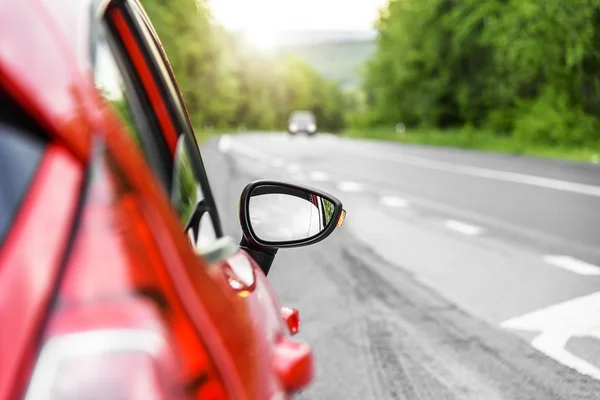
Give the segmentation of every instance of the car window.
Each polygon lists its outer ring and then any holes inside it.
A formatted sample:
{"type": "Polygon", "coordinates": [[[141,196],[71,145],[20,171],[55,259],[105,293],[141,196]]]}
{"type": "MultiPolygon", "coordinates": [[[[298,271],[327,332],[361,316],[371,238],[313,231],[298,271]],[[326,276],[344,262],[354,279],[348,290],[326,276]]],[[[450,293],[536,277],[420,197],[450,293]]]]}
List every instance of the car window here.
{"type": "Polygon", "coordinates": [[[116,59],[111,50],[106,37],[106,30],[100,25],[95,50],[94,82],[97,88],[104,99],[121,118],[124,125],[130,135],[141,148],[143,148],[140,131],[134,121],[133,112],[131,104],[125,93],[125,85],[123,75],[119,69],[116,59]]]}
{"type": "Polygon", "coordinates": [[[124,128],[142,151],[151,167],[163,185],[165,191],[169,191],[172,171],[168,161],[169,157],[165,141],[157,131],[158,124],[148,104],[148,100],[142,92],[136,87],[134,73],[122,55],[108,27],[99,21],[94,20],[94,27],[92,52],[93,76],[95,85],[105,102],[120,119],[124,128]]]}
{"type": "Polygon", "coordinates": [[[0,243],[2,243],[12,224],[34,175],[37,170],[47,143],[46,139],[36,134],[36,129],[14,106],[7,97],[0,94],[0,243]]]}
{"type": "MultiPolygon", "coordinates": [[[[166,87],[166,92],[169,104],[171,104],[174,111],[175,123],[181,128],[180,142],[182,136],[187,136],[186,145],[188,160],[197,183],[197,191],[196,198],[198,202],[202,202],[209,209],[197,222],[198,226],[192,227],[197,230],[196,239],[205,244],[215,240],[222,235],[218,214],[200,152],[196,144],[193,128],[188,118],[186,110],[174,77],[168,64],[168,60],[163,56],[162,47],[158,41],[151,27],[150,22],[139,8],[135,8],[134,14],[143,36],[157,65],[158,70],[166,87]]],[[[177,157],[182,153],[175,153],[174,165],[178,163],[177,157]]]]}
{"type": "Polygon", "coordinates": [[[291,115],[290,119],[291,121],[306,122],[314,122],[315,118],[313,114],[312,113],[304,112],[298,112],[291,115]]]}
{"type": "Polygon", "coordinates": [[[217,236],[210,215],[210,208],[202,194],[201,187],[195,178],[192,165],[191,144],[186,135],[181,135],[176,150],[173,185],[172,202],[177,211],[183,225],[193,246],[197,248],[203,248],[208,246],[216,240],[217,236]]]}
{"type": "MultiPolygon", "coordinates": [[[[132,2],[108,10],[106,20],[110,26],[114,23],[115,41],[127,42],[127,46],[122,46],[123,58],[130,60],[130,66],[142,91],[149,90],[148,85],[155,86],[161,97],[146,105],[146,109],[154,110],[155,115],[160,115],[160,123],[154,125],[162,141],[162,149],[168,149],[168,156],[165,162],[169,164],[169,178],[165,180],[165,187],[172,200],[174,208],[188,233],[192,234],[194,246],[199,243],[209,244],[222,235],[220,223],[202,160],[187,113],[167,60],[163,55],[162,49],[153,31],[143,13],[136,3],[132,2]],[[185,143],[185,152],[177,150],[184,137],[189,138],[185,143]],[[162,110],[168,110],[167,116],[157,109],[157,103],[164,103],[162,110]],[[205,212],[195,215],[199,205],[206,208],[205,212]],[[171,149],[173,138],[178,142],[175,149],[171,149]],[[146,69],[150,74],[140,75],[142,69],[146,69]],[[132,44],[132,36],[136,40],[132,44]],[[128,24],[123,26],[123,20],[128,24]]],[[[146,141],[148,134],[145,130],[137,130],[142,147],[146,141]]],[[[120,103],[111,103],[127,119],[127,108],[122,108],[120,103]]],[[[117,67],[123,69],[123,64],[117,56],[117,67]]],[[[113,77],[117,74],[106,73],[105,77],[113,77]]],[[[99,56],[106,54],[100,50],[99,56]]]]}

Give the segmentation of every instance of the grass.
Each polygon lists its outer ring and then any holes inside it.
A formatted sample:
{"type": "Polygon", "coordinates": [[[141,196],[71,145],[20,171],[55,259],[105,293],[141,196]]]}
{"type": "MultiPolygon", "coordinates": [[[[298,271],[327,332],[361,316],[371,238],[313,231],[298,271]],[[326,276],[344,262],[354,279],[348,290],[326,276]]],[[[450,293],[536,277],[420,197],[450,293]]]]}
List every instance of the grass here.
{"type": "Polygon", "coordinates": [[[600,163],[600,147],[593,148],[587,147],[567,147],[543,145],[519,142],[513,138],[505,136],[498,136],[484,131],[470,130],[431,130],[421,129],[407,132],[403,134],[397,134],[393,128],[371,128],[373,129],[350,130],[344,133],[348,137],[416,144],[471,149],[520,155],[525,155],[576,161],[591,162],[596,159],[600,163]]]}

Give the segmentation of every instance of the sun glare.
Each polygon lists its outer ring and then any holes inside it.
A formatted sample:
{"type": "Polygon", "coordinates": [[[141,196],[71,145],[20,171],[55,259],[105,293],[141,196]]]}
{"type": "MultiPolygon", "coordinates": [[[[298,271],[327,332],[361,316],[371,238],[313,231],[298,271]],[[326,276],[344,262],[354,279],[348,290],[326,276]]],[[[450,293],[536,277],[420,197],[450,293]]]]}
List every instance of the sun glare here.
{"type": "Polygon", "coordinates": [[[274,30],[264,29],[259,27],[251,28],[253,27],[242,30],[242,34],[247,41],[260,48],[266,50],[268,50],[276,47],[278,43],[278,32],[274,30]]]}
{"type": "Polygon", "coordinates": [[[271,48],[276,46],[282,33],[289,30],[363,30],[370,29],[377,16],[377,10],[387,2],[387,0],[254,0],[209,0],[209,5],[217,21],[227,28],[241,32],[247,40],[262,48],[271,48]]]}

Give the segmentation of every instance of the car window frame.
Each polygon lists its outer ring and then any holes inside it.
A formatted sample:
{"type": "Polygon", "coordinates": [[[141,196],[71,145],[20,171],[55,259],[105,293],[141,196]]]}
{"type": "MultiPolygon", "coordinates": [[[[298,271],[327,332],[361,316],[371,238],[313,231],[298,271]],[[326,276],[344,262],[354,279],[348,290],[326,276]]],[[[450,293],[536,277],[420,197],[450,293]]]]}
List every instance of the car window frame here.
{"type": "MultiPolygon", "coordinates": [[[[99,17],[106,20],[108,25],[113,26],[109,14],[111,7],[116,7],[120,12],[133,36],[137,46],[141,52],[167,110],[168,115],[177,137],[167,137],[168,133],[157,125],[156,127],[166,144],[165,148],[169,149],[169,172],[163,182],[166,187],[170,197],[173,186],[173,168],[175,164],[175,147],[181,135],[185,135],[196,145],[194,149],[190,149],[192,154],[192,165],[194,174],[203,194],[205,203],[209,206],[209,214],[217,239],[223,237],[223,232],[217,208],[191,122],[171,66],[156,33],[145,12],[137,0],[113,0],[105,4],[99,17]]],[[[124,57],[130,58],[128,52],[124,48],[124,57]]],[[[137,69],[132,64],[133,71],[137,75],[137,69]]],[[[118,30],[115,34],[120,37],[118,30]]],[[[153,109],[152,104],[149,109],[153,109]]]]}
{"type": "Polygon", "coordinates": [[[148,97],[139,80],[135,78],[137,73],[125,51],[124,46],[113,26],[100,16],[108,4],[108,1],[101,1],[100,5],[92,4],[89,43],[89,47],[92,73],[95,73],[97,62],[96,56],[101,33],[99,29],[104,29],[105,39],[123,80],[125,98],[131,108],[135,124],[143,134],[140,134],[141,148],[145,158],[162,184],[165,192],[170,188],[172,177],[172,166],[170,162],[170,157],[164,137],[160,130],[156,115],[153,111],[148,97]]]}

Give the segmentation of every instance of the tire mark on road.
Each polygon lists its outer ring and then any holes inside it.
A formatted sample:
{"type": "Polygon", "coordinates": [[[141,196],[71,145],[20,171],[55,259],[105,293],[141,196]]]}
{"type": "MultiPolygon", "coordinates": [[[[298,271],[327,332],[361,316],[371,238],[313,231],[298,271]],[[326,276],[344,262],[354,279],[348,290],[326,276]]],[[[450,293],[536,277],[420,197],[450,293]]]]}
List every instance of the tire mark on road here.
{"type": "MultiPolygon", "coordinates": [[[[365,255],[369,258],[369,249],[353,246],[342,250],[345,267],[353,280],[355,296],[363,302],[378,301],[387,314],[387,320],[394,322],[393,336],[400,338],[394,342],[397,357],[399,352],[403,362],[413,359],[417,371],[412,382],[415,388],[416,399],[430,399],[427,387],[436,386],[435,393],[460,398],[511,399],[587,399],[600,388],[597,383],[558,364],[530,348],[526,343],[515,337],[506,335],[498,330],[474,319],[441,299],[431,291],[413,282],[413,288],[406,287],[406,279],[402,285],[415,295],[413,299],[380,274],[371,263],[365,263],[365,255]]],[[[380,365],[390,377],[395,373],[393,363],[380,365]]],[[[371,253],[371,262],[384,263],[371,253]]]]}

